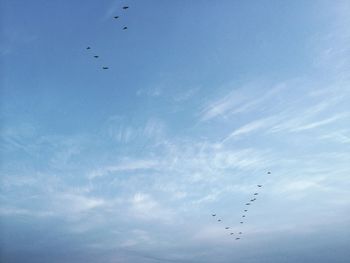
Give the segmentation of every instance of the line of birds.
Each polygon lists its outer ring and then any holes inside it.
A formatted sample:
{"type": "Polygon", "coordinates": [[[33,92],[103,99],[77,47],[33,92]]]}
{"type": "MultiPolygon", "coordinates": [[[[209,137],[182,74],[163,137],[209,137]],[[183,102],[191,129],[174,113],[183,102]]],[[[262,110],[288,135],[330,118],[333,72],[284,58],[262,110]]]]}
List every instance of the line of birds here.
{"type": "MultiPolygon", "coordinates": [[[[103,66],[102,68],[103,70],[107,70],[110,68],[107,66],[103,66]]],[[[129,6],[123,6],[122,9],[125,10],[129,9],[129,6]]],[[[119,19],[119,17],[121,16],[118,15],[114,16],[114,19],[119,19]]],[[[125,26],[121,29],[123,30],[127,30],[128,28],[129,27],[125,26]]],[[[96,59],[100,58],[99,57],[99,55],[94,55],[93,57],[96,59]]],[[[88,46],[87,45],[86,50],[91,50],[91,48],[92,47],[88,46]]]]}
{"type": "MultiPolygon", "coordinates": [[[[259,195],[259,192],[255,192],[249,202],[245,203],[246,206],[249,206],[258,199],[255,197],[259,195]]],[[[242,218],[246,218],[246,214],[248,211],[248,209],[244,209],[244,215],[243,213],[242,218]]],[[[258,188],[262,188],[264,186],[260,184],[257,185],[258,188]]],[[[228,230],[232,228],[228,226],[227,226],[226,225],[225,230],[228,230]]],[[[221,222],[223,221],[220,217],[219,219],[218,217],[217,222],[221,222]]],[[[231,236],[235,234],[234,232],[230,232],[229,235],[231,235],[231,236]]],[[[243,234],[243,232],[239,232],[236,234],[241,235],[243,234]]],[[[236,237],[235,240],[239,240],[241,239],[240,237],[236,237]]],[[[216,214],[212,214],[212,217],[216,217],[217,216],[216,214]]],[[[244,224],[244,221],[241,221],[238,223],[243,224],[244,224]]],[[[268,170],[267,174],[271,174],[270,170],[269,172],[268,170]]]]}

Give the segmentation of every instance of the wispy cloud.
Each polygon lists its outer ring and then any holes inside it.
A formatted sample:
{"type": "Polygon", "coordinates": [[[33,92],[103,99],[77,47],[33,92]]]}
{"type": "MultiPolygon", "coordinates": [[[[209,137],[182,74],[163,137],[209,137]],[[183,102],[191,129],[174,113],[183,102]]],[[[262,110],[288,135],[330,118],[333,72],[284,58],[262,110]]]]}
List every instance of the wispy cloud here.
{"type": "Polygon", "coordinates": [[[0,216],[19,216],[36,217],[43,218],[52,216],[56,215],[52,212],[48,211],[35,211],[31,209],[20,208],[12,207],[1,207],[0,210],[0,216]]]}
{"type": "Polygon", "coordinates": [[[232,91],[227,95],[215,101],[204,107],[205,108],[201,111],[200,118],[203,121],[207,121],[222,115],[230,111],[236,106],[237,106],[242,103],[245,99],[245,98],[242,91],[240,90],[235,90],[233,91],[232,91]]]}
{"type": "Polygon", "coordinates": [[[340,144],[346,143],[350,143],[350,132],[346,130],[341,130],[334,132],[330,132],[326,134],[320,136],[319,138],[324,140],[331,140],[335,142],[342,143],[340,144]]]}
{"type": "Polygon", "coordinates": [[[148,194],[142,193],[136,193],[130,200],[130,206],[129,211],[130,215],[139,219],[146,220],[161,220],[167,222],[174,219],[174,214],[172,210],[168,208],[164,207],[157,201],[148,194]]]}
{"type": "Polygon", "coordinates": [[[338,113],[328,118],[324,119],[311,118],[311,116],[307,114],[303,115],[301,112],[300,116],[296,117],[295,116],[285,121],[283,121],[275,125],[270,128],[270,132],[279,132],[283,131],[294,132],[300,132],[313,129],[333,123],[337,121],[348,117],[350,115],[347,113],[338,113]]]}
{"type": "Polygon", "coordinates": [[[280,83],[270,88],[266,88],[264,84],[251,84],[243,85],[243,87],[236,88],[223,97],[206,105],[202,110],[200,116],[201,121],[208,121],[215,118],[220,117],[246,113],[255,110],[265,102],[272,98],[275,95],[282,91],[286,88],[286,83],[280,83]]]}
{"type": "Polygon", "coordinates": [[[122,242],[121,247],[134,247],[141,244],[150,244],[154,243],[154,240],[153,240],[148,232],[144,230],[138,229],[134,229],[128,233],[129,238],[126,240],[122,242]]]}
{"type": "Polygon", "coordinates": [[[72,214],[70,215],[78,214],[100,207],[106,204],[106,203],[103,199],[95,197],[90,197],[81,193],[73,192],[65,192],[59,193],[59,192],[54,194],[54,202],[57,207],[55,208],[59,211],[63,213],[72,214]]]}
{"type": "Polygon", "coordinates": [[[151,118],[146,121],[143,125],[132,125],[128,124],[126,119],[122,117],[116,116],[108,118],[106,128],[106,132],[108,136],[118,142],[126,144],[137,140],[154,139],[156,140],[160,138],[164,135],[166,128],[165,123],[159,119],[151,118]]]}
{"type": "Polygon", "coordinates": [[[144,170],[155,169],[159,166],[159,162],[155,160],[125,160],[116,165],[100,168],[91,172],[88,177],[90,179],[95,179],[93,178],[104,176],[115,173],[129,171],[144,170]]]}
{"type": "Polygon", "coordinates": [[[341,119],[343,119],[349,116],[349,114],[335,114],[337,115],[328,118],[310,123],[297,127],[291,130],[296,132],[301,131],[308,130],[312,129],[329,124],[341,119]]]}
{"type": "Polygon", "coordinates": [[[274,117],[269,117],[257,120],[255,120],[247,124],[246,124],[239,128],[235,130],[225,138],[222,142],[225,142],[231,139],[239,137],[255,132],[264,128],[269,128],[273,123],[277,122],[280,118],[277,116],[272,116],[274,117]]]}

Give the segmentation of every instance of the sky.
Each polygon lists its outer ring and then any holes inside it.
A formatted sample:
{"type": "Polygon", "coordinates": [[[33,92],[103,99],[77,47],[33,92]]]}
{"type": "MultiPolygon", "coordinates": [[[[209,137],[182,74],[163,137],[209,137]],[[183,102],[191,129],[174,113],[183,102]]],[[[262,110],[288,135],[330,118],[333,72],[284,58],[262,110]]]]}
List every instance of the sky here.
{"type": "Polygon", "coordinates": [[[204,263],[260,263],[322,262],[346,263],[350,256],[350,30],[350,1],[316,0],[312,1],[164,0],[83,0],[66,1],[58,0],[0,0],[1,10],[0,79],[1,83],[0,116],[1,129],[0,152],[0,262],[151,263],[155,262],[204,263]],[[259,195],[249,208],[244,223],[240,224],[245,205],[257,190],[259,195]]]}

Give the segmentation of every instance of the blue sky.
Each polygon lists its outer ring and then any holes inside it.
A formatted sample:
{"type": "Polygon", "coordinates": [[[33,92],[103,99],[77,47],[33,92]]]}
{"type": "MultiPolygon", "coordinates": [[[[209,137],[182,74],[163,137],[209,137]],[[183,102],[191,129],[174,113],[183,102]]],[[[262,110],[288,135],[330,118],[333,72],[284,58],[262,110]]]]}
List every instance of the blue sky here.
{"type": "Polygon", "coordinates": [[[92,1],[1,0],[2,40],[0,47],[1,65],[1,124],[0,257],[3,262],[204,262],[245,262],[346,262],[350,256],[348,247],[350,242],[350,62],[350,1],[212,1],[206,0],[92,1]],[[256,184],[263,184],[258,200],[251,206],[243,225],[239,224],[246,203],[257,189],[256,184]],[[212,216],[215,212],[224,222],[218,223],[212,216]],[[235,240],[238,231],[244,232],[240,241],[235,240]],[[129,10],[122,10],[122,5],[130,5],[129,10]]]}

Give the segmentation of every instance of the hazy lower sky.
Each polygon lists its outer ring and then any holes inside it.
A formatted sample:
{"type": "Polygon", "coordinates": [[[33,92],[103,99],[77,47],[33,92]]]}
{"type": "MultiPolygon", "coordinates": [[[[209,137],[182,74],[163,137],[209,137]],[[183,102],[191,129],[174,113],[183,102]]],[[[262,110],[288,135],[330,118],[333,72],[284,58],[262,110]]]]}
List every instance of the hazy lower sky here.
{"type": "Polygon", "coordinates": [[[101,0],[1,0],[1,98],[0,119],[1,123],[0,262],[148,263],[159,262],[199,263],[313,263],[346,263],[350,255],[350,1],[204,0],[131,0],[120,1],[101,0]],[[257,200],[250,206],[244,224],[240,224],[245,204],[257,189],[257,184],[262,184],[257,200]],[[244,232],[237,241],[238,232],[244,232]],[[123,11],[124,4],[131,8],[123,11]]]}

